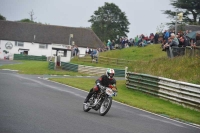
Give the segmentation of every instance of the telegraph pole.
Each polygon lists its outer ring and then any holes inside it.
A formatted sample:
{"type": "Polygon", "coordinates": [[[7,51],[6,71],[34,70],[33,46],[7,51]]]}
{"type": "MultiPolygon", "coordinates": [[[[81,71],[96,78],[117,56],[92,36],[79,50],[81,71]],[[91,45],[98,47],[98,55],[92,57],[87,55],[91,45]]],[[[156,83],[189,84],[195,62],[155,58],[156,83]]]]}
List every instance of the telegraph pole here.
{"type": "Polygon", "coordinates": [[[33,9],[29,14],[30,14],[31,20],[32,22],[35,18],[36,19],[35,17],[33,20],[34,11],[33,13],[33,9]]]}

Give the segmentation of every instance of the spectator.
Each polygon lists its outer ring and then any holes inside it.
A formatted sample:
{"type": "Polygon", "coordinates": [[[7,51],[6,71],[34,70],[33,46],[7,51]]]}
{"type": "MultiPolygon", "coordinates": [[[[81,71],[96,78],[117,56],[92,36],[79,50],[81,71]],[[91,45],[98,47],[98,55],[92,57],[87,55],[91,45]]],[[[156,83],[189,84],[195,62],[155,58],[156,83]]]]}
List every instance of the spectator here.
{"type": "Polygon", "coordinates": [[[172,33],[170,38],[167,42],[163,47],[163,51],[167,50],[165,49],[173,46],[178,46],[179,44],[179,42],[177,38],[176,38],[174,33],[172,33]]]}
{"type": "Polygon", "coordinates": [[[89,54],[89,48],[87,46],[85,53],[88,54],[89,54]]]}
{"type": "Polygon", "coordinates": [[[179,38],[180,43],[179,46],[179,47],[183,47],[190,46],[190,45],[189,41],[190,43],[189,38],[185,37],[187,36],[183,36],[179,38]]]}
{"type": "Polygon", "coordinates": [[[151,45],[152,44],[154,43],[154,34],[152,32],[149,37],[151,45]]]}
{"type": "Polygon", "coordinates": [[[128,45],[128,41],[129,43],[127,36],[125,39],[125,48],[129,47],[128,45]]]}
{"type": "Polygon", "coordinates": [[[166,30],[165,29],[164,39],[167,41],[169,37],[169,32],[166,30]]]}
{"type": "Polygon", "coordinates": [[[123,49],[125,46],[125,38],[122,38],[121,44],[123,49]]]}
{"type": "Polygon", "coordinates": [[[142,41],[143,42],[139,42],[141,43],[138,45],[143,47],[147,45],[147,42],[143,36],[142,41]]]}
{"type": "Polygon", "coordinates": [[[92,49],[90,47],[89,50],[88,54],[91,54],[92,53],[92,49]]]}
{"type": "Polygon", "coordinates": [[[166,51],[169,47],[169,45],[172,41],[172,39],[173,38],[169,37],[167,43],[165,40],[165,43],[162,47],[162,51],[166,51]]]}
{"type": "Polygon", "coordinates": [[[98,57],[98,50],[96,49],[94,49],[91,54],[91,58],[94,59],[96,57],[98,57]]]}
{"type": "Polygon", "coordinates": [[[111,42],[112,41],[108,40],[107,47],[108,50],[110,50],[111,42]]]}
{"type": "Polygon", "coordinates": [[[186,30],[184,34],[185,37],[189,32],[189,30],[186,30]]]}
{"type": "Polygon", "coordinates": [[[154,37],[155,44],[159,43],[158,42],[158,40],[159,36],[157,32],[154,37]]]}
{"type": "Polygon", "coordinates": [[[134,39],[130,38],[129,43],[129,47],[130,47],[134,45],[134,39]]]}
{"type": "Polygon", "coordinates": [[[112,50],[115,49],[115,42],[116,41],[112,40],[111,47],[112,50]]]}
{"type": "Polygon", "coordinates": [[[190,44],[192,48],[196,47],[196,39],[190,39],[190,44]]]}
{"type": "Polygon", "coordinates": [[[135,38],[135,44],[137,47],[138,44],[138,40],[139,42],[138,34],[135,38]]]}
{"type": "Polygon", "coordinates": [[[79,50],[77,45],[75,48],[75,56],[77,56],[79,54],[79,50]]]}

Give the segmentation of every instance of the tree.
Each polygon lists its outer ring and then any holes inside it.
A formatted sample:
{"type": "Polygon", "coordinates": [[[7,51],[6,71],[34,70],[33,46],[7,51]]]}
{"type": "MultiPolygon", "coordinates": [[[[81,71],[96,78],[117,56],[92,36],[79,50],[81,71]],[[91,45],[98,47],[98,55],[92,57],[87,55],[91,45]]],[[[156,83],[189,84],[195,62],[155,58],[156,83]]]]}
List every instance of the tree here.
{"type": "Polygon", "coordinates": [[[198,0],[169,0],[171,1],[170,5],[171,5],[177,10],[173,11],[169,10],[163,11],[163,14],[167,14],[168,16],[172,21],[171,23],[167,23],[169,24],[167,25],[174,24],[176,19],[176,14],[180,12],[183,12],[183,23],[190,24],[197,24],[198,20],[197,22],[198,17],[200,17],[200,1],[198,0]]]}
{"type": "Polygon", "coordinates": [[[127,36],[128,31],[129,32],[128,27],[130,24],[124,12],[121,11],[118,6],[113,3],[109,3],[105,2],[105,5],[101,7],[98,8],[98,10],[94,11],[94,15],[92,15],[90,20],[87,21],[92,23],[92,24],[91,28],[103,42],[105,42],[109,39],[116,39],[118,35],[119,36],[127,36]]]}
{"type": "Polygon", "coordinates": [[[0,20],[6,20],[6,18],[0,14],[0,20]]]}
{"type": "Polygon", "coordinates": [[[162,23],[158,26],[157,26],[156,30],[158,33],[162,33],[165,26],[166,25],[162,23]]]}
{"type": "Polygon", "coordinates": [[[29,20],[31,19],[26,18],[19,21],[20,22],[26,22],[30,23],[34,23],[36,22],[29,20]]]}

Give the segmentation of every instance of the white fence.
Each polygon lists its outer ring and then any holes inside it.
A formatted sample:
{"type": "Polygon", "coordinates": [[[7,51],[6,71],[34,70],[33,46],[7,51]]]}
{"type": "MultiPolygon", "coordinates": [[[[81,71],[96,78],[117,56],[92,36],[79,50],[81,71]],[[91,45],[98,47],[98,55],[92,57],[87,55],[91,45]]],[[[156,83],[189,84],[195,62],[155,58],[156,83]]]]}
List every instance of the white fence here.
{"type": "Polygon", "coordinates": [[[126,84],[127,88],[129,88],[142,91],[148,93],[164,98],[168,100],[176,102],[180,104],[194,108],[200,110],[200,85],[193,84],[179,81],[165,78],[159,77],[143,74],[134,73],[128,72],[127,75],[127,80],[126,84]]]}

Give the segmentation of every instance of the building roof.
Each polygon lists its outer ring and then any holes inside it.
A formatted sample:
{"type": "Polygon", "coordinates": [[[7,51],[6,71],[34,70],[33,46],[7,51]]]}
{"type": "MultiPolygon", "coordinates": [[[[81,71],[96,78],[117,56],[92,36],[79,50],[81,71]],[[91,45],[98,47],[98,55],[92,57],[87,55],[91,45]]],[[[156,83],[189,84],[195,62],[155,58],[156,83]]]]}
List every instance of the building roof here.
{"type": "Polygon", "coordinates": [[[104,48],[104,44],[102,42],[97,36],[91,29],[83,28],[67,27],[61,26],[47,25],[31,23],[7,21],[0,20],[0,40],[10,40],[14,41],[31,42],[46,44],[64,44],[68,45],[69,43],[69,38],[70,34],[73,34],[73,39],[72,37],[70,43],[71,45],[73,40],[77,46],[80,47],[99,48],[104,48]]]}
{"type": "Polygon", "coordinates": [[[185,28],[185,30],[198,31],[200,30],[200,26],[198,25],[186,25],[185,28]]]}
{"type": "MultiPolygon", "coordinates": [[[[182,28],[180,24],[178,24],[177,27],[177,31],[181,31],[181,28],[185,29],[183,30],[186,31],[184,30],[198,31],[200,30],[200,25],[183,25],[182,28]]],[[[169,30],[175,30],[175,28],[173,25],[172,28],[171,26],[169,30]]]]}

